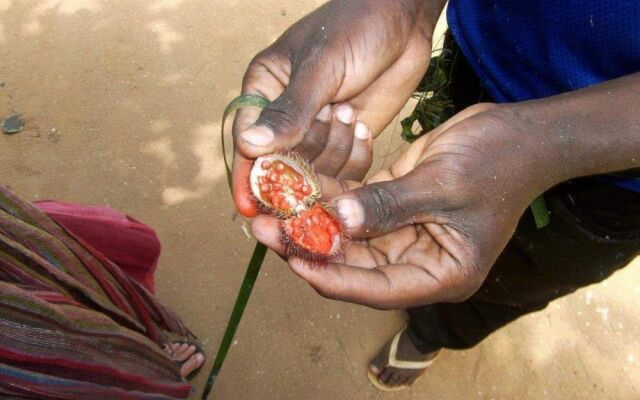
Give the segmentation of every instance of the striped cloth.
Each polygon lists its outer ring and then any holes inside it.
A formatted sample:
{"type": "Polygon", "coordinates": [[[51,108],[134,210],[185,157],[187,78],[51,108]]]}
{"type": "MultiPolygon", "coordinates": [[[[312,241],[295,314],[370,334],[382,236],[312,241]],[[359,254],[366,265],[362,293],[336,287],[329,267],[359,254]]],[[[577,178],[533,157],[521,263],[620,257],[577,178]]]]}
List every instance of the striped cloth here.
{"type": "Polygon", "coordinates": [[[161,349],[164,343],[176,341],[194,342],[195,338],[175,315],[160,304],[151,293],[102,254],[78,237],[58,225],[38,208],[20,199],[4,187],[0,187],[0,399],[109,399],[183,399],[189,396],[192,387],[180,377],[178,365],[161,349]]]}

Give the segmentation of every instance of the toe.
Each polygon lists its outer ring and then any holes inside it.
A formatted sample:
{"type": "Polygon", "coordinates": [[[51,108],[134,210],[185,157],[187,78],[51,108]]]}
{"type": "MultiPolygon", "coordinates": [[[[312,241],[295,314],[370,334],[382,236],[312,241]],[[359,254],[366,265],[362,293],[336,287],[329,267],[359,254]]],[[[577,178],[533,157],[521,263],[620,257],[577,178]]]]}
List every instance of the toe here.
{"type": "Polygon", "coordinates": [[[382,369],[381,369],[374,364],[372,362],[369,366],[369,369],[373,375],[378,376],[379,376],[382,371],[382,369]]]}
{"type": "Polygon", "coordinates": [[[407,386],[411,386],[416,379],[417,375],[407,375],[402,383],[403,385],[407,386]]]}
{"type": "Polygon", "coordinates": [[[177,351],[177,353],[182,353],[186,351],[188,349],[189,345],[186,343],[181,343],[177,351]]]}
{"type": "Polygon", "coordinates": [[[180,374],[185,378],[191,374],[191,373],[199,368],[203,365],[205,359],[203,353],[196,353],[189,358],[186,362],[184,362],[180,370],[180,374]]]}
{"type": "Polygon", "coordinates": [[[395,387],[401,385],[404,381],[404,375],[398,371],[393,371],[388,381],[388,385],[395,387]]]}
{"type": "Polygon", "coordinates": [[[189,345],[186,350],[176,355],[172,358],[176,361],[181,362],[185,361],[190,357],[196,352],[196,347],[192,345],[189,345]]]}
{"type": "Polygon", "coordinates": [[[384,384],[386,385],[390,385],[391,380],[393,377],[393,372],[391,368],[385,368],[378,376],[379,381],[384,384]]]}
{"type": "Polygon", "coordinates": [[[375,375],[378,376],[382,373],[386,366],[388,362],[389,343],[380,350],[380,352],[371,360],[369,367],[370,371],[375,375]]]}

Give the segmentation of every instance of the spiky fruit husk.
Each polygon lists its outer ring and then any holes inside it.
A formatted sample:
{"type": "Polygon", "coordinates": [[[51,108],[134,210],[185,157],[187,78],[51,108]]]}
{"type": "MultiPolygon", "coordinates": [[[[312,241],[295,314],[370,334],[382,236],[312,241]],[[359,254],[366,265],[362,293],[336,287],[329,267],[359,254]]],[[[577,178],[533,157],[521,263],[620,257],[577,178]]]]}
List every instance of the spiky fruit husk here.
{"type": "Polygon", "coordinates": [[[284,154],[272,154],[260,157],[256,159],[250,173],[250,189],[262,212],[278,216],[287,217],[310,207],[318,198],[320,194],[320,190],[316,175],[310,166],[294,153],[284,154]]]}
{"type": "Polygon", "coordinates": [[[294,153],[285,154],[271,154],[257,158],[251,171],[249,185],[262,213],[273,215],[280,219],[282,242],[285,246],[287,255],[300,257],[315,264],[320,264],[339,259],[348,240],[344,233],[343,225],[334,210],[329,206],[318,202],[320,195],[320,188],[317,177],[310,166],[294,153]]]}
{"type": "Polygon", "coordinates": [[[287,255],[299,257],[317,264],[321,264],[339,259],[349,240],[345,234],[342,223],[330,206],[320,203],[316,203],[307,210],[301,211],[298,215],[281,221],[282,242],[285,246],[287,255]]]}

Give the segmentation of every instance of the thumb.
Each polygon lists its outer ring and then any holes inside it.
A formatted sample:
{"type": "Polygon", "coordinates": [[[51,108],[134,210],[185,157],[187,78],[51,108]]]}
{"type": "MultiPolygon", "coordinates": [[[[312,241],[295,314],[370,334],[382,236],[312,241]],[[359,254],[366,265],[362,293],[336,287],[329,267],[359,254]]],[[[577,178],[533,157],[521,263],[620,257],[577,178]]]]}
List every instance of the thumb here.
{"type": "Polygon", "coordinates": [[[439,202],[434,201],[432,187],[415,170],[399,178],[387,181],[370,184],[342,194],[334,199],[333,203],[343,222],[353,237],[375,237],[398,229],[409,224],[424,222],[433,213],[439,202]]]}
{"type": "Polygon", "coordinates": [[[264,108],[256,122],[239,134],[236,144],[241,154],[248,158],[255,158],[262,155],[293,148],[299,144],[315,118],[321,110],[325,106],[334,98],[339,84],[335,74],[327,67],[327,63],[318,63],[304,62],[293,71],[289,84],[276,100],[264,108]]]}

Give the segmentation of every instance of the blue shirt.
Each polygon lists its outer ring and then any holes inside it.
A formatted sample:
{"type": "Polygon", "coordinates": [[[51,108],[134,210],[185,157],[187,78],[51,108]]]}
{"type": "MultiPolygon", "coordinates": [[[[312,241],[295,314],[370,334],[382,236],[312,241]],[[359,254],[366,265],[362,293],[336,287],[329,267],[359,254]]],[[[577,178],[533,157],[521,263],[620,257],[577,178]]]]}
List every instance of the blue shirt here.
{"type": "MultiPolygon", "coordinates": [[[[545,97],[585,87],[640,71],[640,0],[450,0],[448,8],[448,24],[458,44],[485,87],[497,102],[513,102],[545,97]]],[[[625,187],[640,192],[640,181],[631,179],[624,182],[625,187]]]]}

